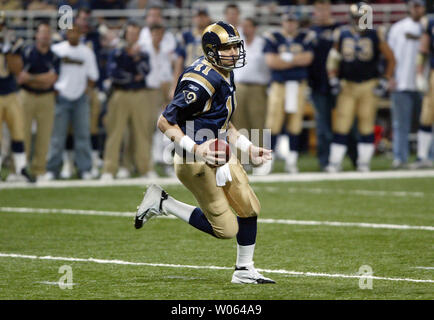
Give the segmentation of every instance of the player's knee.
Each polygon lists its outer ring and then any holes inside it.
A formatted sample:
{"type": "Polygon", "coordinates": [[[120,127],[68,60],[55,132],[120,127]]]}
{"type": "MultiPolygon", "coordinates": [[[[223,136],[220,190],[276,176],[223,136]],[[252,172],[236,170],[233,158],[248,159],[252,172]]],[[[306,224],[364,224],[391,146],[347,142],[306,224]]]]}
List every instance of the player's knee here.
{"type": "Polygon", "coordinates": [[[226,225],[225,227],[221,228],[213,228],[213,231],[216,237],[220,239],[231,239],[235,237],[237,235],[238,231],[238,224],[236,220],[235,219],[235,223],[226,225]]]}

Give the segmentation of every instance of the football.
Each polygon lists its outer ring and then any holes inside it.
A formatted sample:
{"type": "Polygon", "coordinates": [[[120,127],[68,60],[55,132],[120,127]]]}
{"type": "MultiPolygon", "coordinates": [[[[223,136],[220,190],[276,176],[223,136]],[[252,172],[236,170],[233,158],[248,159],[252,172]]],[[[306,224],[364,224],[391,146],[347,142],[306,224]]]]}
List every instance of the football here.
{"type": "Polygon", "coordinates": [[[220,151],[225,151],[226,155],[226,162],[228,162],[230,158],[231,154],[230,147],[228,143],[224,140],[220,139],[217,139],[214,143],[210,144],[210,150],[213,151],[217,150],[220,151]]]}

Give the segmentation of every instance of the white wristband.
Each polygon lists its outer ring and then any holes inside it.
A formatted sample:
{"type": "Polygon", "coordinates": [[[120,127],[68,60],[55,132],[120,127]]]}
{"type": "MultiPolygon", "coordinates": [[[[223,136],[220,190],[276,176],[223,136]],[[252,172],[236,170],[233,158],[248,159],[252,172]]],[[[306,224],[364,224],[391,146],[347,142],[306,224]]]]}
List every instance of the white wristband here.
{"type": "Polygon", "coordinates": [[[194,145],[196,144],[189,136],[185,135],[181,138],[181,139],[179,143],[180,146],[185,150],[191,153],[192,153],[194,149],[194,145]]]}
{"type": "Polygon", "coordinates": [[[284,61],[287,62],[291,62],[294,58],[294,54],[293,54],[290,52],[284,52],[280,54],[280,58],[284,61]]]}
{"type": "Polygon", "coordinates": [[[252,142],[243,135],[240,135],[237,139],[235,146],[243,152],[246,152],[246,154],[249,150],[250,145],[252,145],[252,142]]]}

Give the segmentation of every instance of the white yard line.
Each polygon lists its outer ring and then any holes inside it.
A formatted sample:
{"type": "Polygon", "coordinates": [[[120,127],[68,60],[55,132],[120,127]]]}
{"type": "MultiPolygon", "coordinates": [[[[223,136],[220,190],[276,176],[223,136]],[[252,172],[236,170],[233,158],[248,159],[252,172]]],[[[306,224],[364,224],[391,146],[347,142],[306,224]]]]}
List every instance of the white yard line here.
{"type": "MultiPolygon", "coordinates": [[[[38,284],[53,285],[59,286],[59,282],[42,281],[36,282],[34,282],[38,284]]],[[[68,283],[68,285],[73,286],[78,285],[78,283],[68,283]]]]}
{"type": "Polygon", "coordinates": [[[418,266],[413,268],[417,269],[432,270],[434,270],[434,267],[428,267],[418,266]]]}
{"type": "MultiPolygon", "coordinates": [[[[233,270],[233,267],[211,266],[186,265],[158,263],[132,262],[121,260],[112,260],[89,258],[58,257],[48,256],[25,255],[13,253],[0,253],[0,257],[7,258],[16,258],[38,260],[51,260],[58,261],[81,262],[89,262],[103,264],[128,265],[137,266],[163,267],[170,268],[202,269],[217,270],[233,270]]],[[[434,280],[426,279],[398,278],[383,277],[377,276],[338,274],[307,272],[293,271],[281,269],[276,270],[272,269],[260,269],[256,269],[260,272],[291,275],[310,277],[346,278],[357,278],[355,279],[363,278],[365,279],[370,278],[378,280],[411,282],[424,283],[434,283],[434,280]]]]}
{"type": "MultiPolygon", "coordinates": [[[[413,171],[376,171],[364,173],[358,172],[342,172],[333,174],[320,172],[318,173],[301,173],[292,175],[283,173],[277,173],[264,176],[249,176],[249,180],[253,183],[288,182],[305,182],[320,181],[353,180],[387,179],[404,178],[425,178],[434,177],[434,170],[415,170],[413,171]]],[[[102,187],[125,186],[144,186],[154,183],[162,185],[179,185],[181,184],[177,178],[157,178],[153,179],[139,178],[132,178],[130,179],[113,180],[109,182],[96,180],[85,181],[81,180],[61,180],[37,183],[33,184],[25,183],[12,183],[0,182],[0,189],[36,188],[58,188],[81,187],[102,187]]]]}
{"type": "Polygon", "coordinates": [[[374,196],[379,197],[389,196],[394,197],[414,197],[419,198],[427,196],[433,196],[434,198],[434,193],[430,194],[427,194],[423,192],[392,191],[372,190],[367,190],[337,189],[329,188],[331,189],[319,188],[289,188],[274,186],[268,186],[254,185],[253,188],[255,191],[278,192],[282,193],[282,194],[286,192],[291,193],[300,193],[323,194],[352,195],[374,196]]]}
{"type": "MultiPolygon", "coordinates": [[[[273,224],[294,225],[323,226],[348,227],[377,228],[384,229],[417,230],[434,231],[434,226],[421,226],[390,224],[369,223],[353,222],[320,221],[291,220],[287,219],[258,219],[259,223],[273,224]]],[[[87,215],[110,216],[132,217],[136,214],[133,212],[99,211],[93,210],[60,209],[29,208],[12,207],[0,207],[0,212],[32,213],[54,213],[78,215],[87,215]]],[[[164,218],[175,219],[173,216],[163,217],[164,218]]]]}

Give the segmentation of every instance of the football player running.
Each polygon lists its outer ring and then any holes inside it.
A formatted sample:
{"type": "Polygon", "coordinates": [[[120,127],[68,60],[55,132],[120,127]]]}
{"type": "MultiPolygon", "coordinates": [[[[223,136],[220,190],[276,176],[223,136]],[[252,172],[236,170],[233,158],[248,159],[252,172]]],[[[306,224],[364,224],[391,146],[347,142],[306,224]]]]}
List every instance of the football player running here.
{"type": "Polygon", "coordinates": [[[384,96],[391,86],[390,81],[393,75],[395,63],[393,53],[387,44],[381,32],[361,25],[362,18],[367,12],[367,3],[360,2],[350,6],[351,25],[341,27],[334,34],[334,44],[328,56],[327,63],[327,69],[332,92],[337,95],[336,116],[333,126],[334,137],[330,147],[329,164],[326,168],[326,172],[336,172],[341,170],[341,165],[347,149],[347,138],[355,117],[357,117],[360,137],[357,147],[358,152],[357,167],[358,171],[365,172],[370,170],[370,162],[374,152],[374,127],[376,115],[376,96],[384,96]],[[385,58],[387,66],[383,77],[379,80],[378,66],[381,54],[385,58]]]}
{"type": "Polygon", "coordinates": [[[417,85],[419,90],[426,93],[423,102],[417,139],[417,161],[410,166],[411,169],[429,168],[433,166],[432,161],[428,159],[432,140],[432,127],[434,123],[434,18],[428,19],[423,19],[423,25],[424,33],[421,38],[420,49],[417,61],[417,85]],[[425,66],[427,61],[429,61],[430,71],[428,82],[424,75],[425,66]]]}
{"type": "Polygon", "coordinates": [[[230,24],[221,21],[207,26],[202,35],[202,45],[204,56],[197,60],[181,74],[175,92],[174,98],[164,111],[158,121],[158,128],[176,144],[174,161],[176,176],[192,193],[199,204],[199,208],[179,201],[168,195],[160,186],[150,185],[138,209],[135,219],[135,228],[141,228],[151,217],[171,214],[200,230],[220,239],[237,238],[237,257],[235,269],[232,278],[232,283],[250,283],[254,284],[275,283],[262,275],[254,268],[253,258],[257,229],[257,217],[260,211],[260,204],[248,181],[246,173],[236,157],[232,156],[228,163],[224,164],[226,153],[219,150],[211,151],[210,146],[216,142],[215,136],[224,139],[248,155],[251,162],[258,165],[271,159],[271,150],[258,147],[237,131],[230,121],[236,106],[233,69],[242,67],[246,64],[244,45],[236,28],[230,24]]]}

